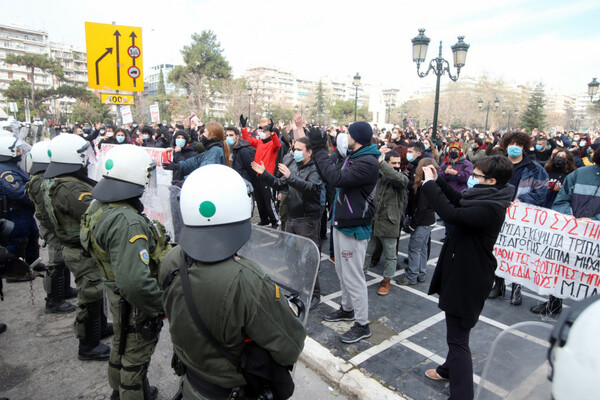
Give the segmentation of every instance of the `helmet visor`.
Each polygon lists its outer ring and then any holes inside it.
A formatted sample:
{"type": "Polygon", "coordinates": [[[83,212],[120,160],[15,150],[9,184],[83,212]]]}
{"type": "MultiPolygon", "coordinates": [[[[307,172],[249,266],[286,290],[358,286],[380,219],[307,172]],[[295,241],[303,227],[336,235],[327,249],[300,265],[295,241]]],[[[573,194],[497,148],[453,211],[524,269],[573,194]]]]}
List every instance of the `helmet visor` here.
{"type": "Polygon", "coordinates": [[[84,165],[88,163],[88,161],[93,164],[97,163],[97,160],[95,152],[93,147],[90,142],[85,142],[87,143],[80,148],[76,152],[82,155],[83,163],[84,165]]]}

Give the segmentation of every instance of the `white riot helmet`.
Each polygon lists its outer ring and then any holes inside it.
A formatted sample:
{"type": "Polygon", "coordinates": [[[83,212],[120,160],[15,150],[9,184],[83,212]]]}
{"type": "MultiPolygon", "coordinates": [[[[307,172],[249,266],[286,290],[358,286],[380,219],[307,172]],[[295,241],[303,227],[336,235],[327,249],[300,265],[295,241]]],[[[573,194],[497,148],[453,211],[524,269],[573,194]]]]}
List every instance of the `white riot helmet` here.
{"type": "Polygon", "coordinates": [[[600,376],[600,345],[598,341],[598,332],[600,332],[600,296],[595,296],[583,300],[565,310],[555,325],[550,339],[549,360],[552,367],[552,372],[550,378],[552,382],[552,395],[555,400],[575,399],[580,400],[587,400],[598,399],[599,393],[597,384],[600,376]]]}
{"type": "Polygon", "coordinates": [[[11,134],[11,136],[0,136],[0,162],[10,161],[12,158],[17,157],[18,139],[11,134]]]}
{"type": "Polygon", "coordinates": [[[218,164],[212,164],[200,168],[192,172],[185,181],[181,190],[180,201],[181,212],[184,225],[180,235],[180,244],[187,255],[196,260],[209,263],[220,261],[232,256],[247,242],[251,234],[251,221],[252,205],[247,186],[243,178],[232,168],[218,164]]]}
{"type": "Polygon", "coordinates": [[[92,196],[96,199],[102,202],[110,202],[119,201],[140,196],[144,193],[146,186],[156,187],[156,163],[145,150],[133,145],[128,144],[126,145],[116,146],[107,153],[103,165],[102,178],[92,191],[92,196]]]}
{"type": "Polygon", "coordinates": [[[94,152],[90,143],[78,135],[70,134],[60,134],[52,139],[49,144],[48,153],[51,162],[45,173],[45,178],[53,178],[57,176],[76,172],[80,169],[86,167],[89,159],[94,157],[94,152]]]}
{"type": "Polygon", "coordinates": [[[50,141],[41,141],[34,144],[29,152],[27,159],[28,170],[29,174],[33,175],[39,172],[45,171],[50,163],[50,158],[48,152],[50,141]]]}

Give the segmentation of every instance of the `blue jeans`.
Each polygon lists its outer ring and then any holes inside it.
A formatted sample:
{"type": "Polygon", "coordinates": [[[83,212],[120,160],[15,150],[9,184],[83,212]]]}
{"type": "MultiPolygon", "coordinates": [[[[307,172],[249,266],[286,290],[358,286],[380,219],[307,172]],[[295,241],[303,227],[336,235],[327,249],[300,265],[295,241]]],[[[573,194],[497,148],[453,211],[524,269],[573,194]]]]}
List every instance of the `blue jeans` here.
{"type": "Polygon", "coordinates": [[[431,232],[435,225],[429,226],[418,226],[412,234],[411,234],[408,247],[408,266],[405,275],[406,279],[411,282],[416,282],[419,277],[422,281],[427,274],[427,270],[426,266],[427,262],[427,245],[431,232]]]}

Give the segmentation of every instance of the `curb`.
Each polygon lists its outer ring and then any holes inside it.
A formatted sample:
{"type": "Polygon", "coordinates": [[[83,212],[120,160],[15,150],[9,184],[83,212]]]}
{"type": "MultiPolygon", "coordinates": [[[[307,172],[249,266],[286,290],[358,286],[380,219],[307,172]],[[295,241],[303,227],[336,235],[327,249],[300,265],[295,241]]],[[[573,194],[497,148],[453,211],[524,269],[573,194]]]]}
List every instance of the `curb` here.
{"type": "Polygon", "coordinates": [[[311,369],[320,375],[326,380],[336,385],[343,394],[359,399],[407,400],[411,399],[405,397],[394,391],[387,388],[372,378],[367,377],[358,367],[340,358],[335,356],[326,348],[313,339],[307,336],[304,345],[304,349],[299,358],[311,369]]]}

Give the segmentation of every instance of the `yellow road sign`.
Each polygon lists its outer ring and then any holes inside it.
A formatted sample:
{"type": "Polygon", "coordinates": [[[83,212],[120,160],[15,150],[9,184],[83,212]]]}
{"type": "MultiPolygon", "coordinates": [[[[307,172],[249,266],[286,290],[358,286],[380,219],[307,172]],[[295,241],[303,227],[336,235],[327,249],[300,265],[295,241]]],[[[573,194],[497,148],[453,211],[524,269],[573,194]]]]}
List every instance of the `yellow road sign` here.
{"type": "Polygon", "coordinates": [[[134,95],[127,95],[116,93],[101,93],[101,102],[104,104],[128,105],[134,105],[134,95]]]}
{"type": "Polygon", "coordinates": [[[142,27],[135,27],[85,22],[88,75],[88,86],[93,89],[132,91],[144,91],[143,81],[142,42],[142,27]]]}

